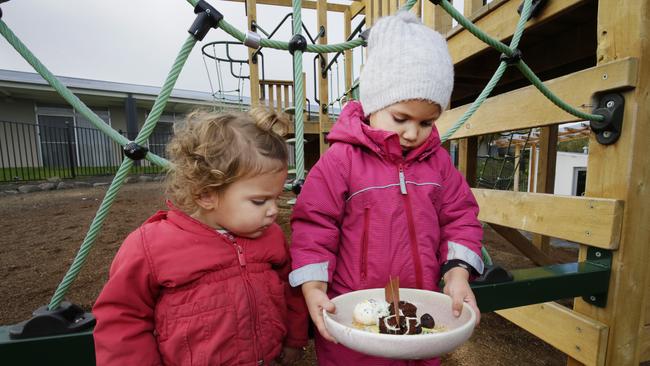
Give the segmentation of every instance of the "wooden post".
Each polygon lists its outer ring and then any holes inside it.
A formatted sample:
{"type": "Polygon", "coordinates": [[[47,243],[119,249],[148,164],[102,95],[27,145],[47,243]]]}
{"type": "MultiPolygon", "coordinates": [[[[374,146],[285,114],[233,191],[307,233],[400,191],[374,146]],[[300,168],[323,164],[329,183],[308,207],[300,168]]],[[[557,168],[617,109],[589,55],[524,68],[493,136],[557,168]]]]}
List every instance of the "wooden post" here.
{"type": "Polygon", "coordinates": [[[464,0],[464,14],[467,18],[468,17],[472,16],[475,12],[483,6],[483,0],[464,0]]]}
{"type": "MultiPolygon", "coordinates": [[[[255,51],[251,48],[248,48],[248,61],[250,72],[250,90],[251,106],[255,106],[259,105],[260,99],[260,94],[259,71],[258,64],[253,62],[252,56],[255,51]]],[[[253,21],[256,21],[256,0],[248,0],[246,3],[246,7],[248,27],[249,30],[253,30],[252,25],[253,21]]]]}
{"type": "Polygon", "coordinates": [[[477,161],[478,141],[477,137],[468,137],[470,138],[463,139],[459,141],[459,170],[465,177],[470,187],[476,187],[477,181],[477,161]]]}
{"type": "MultiPolygon", "coordinates": [[[[319,139],[320,153],[321,155],[328,149],[324,138],[324,132],[329,122],[329,117],[327,107],[329,103],[328,80],[327,74],[323,75],[321,73],[318,78],[319,82],[319,98],[320,102],[319,111],[319,139]]],[[[324,35],[318,39],[318,44],[327,44],[327,0],[318,0],[317,5],[317,25],[319,30],[322,26],[325,30],[324,35]]],[[[328,65],[328,55],[324,52],[319,59],[319,64],[318,73],[328,65]]]]}
{"type": "MultiPolygon", "coordinates": [[[[540,128],[539,147],[540,148],[537,166],[536,193],[553,193],[554,189],[555,172],[557,152],[558,125],[547,126],[540,128]]],[[[550,237],[541,235],[534,234],[532,240],[534,245],[547,255],[550,250],[550,237]]]]}
{"type": "Polygon", "coordinates": [[[450,15],[439,6],[435,5],[429,1],[423,1],[423,23],[444,35],[447,32],[452,28],[452,19],[450,15]]]}
{"type": "MultiPolygon", "coordinates": [[[[345,64],[344,68],[345,76],[345,90],[348,91],[350,90],[353,84],[353,53],[351,49],[344,51],[345,64]]],[[[352,30],[352,19],[351,14],[349,9],[344,12],[344,37],[348,38],[351,34],[352,30]]],[[[351,99],[352,95],[351,90],[346,96],[346,100],[351,99]]]]}
{"type": "MultiPolygon", "coordinates": [[[[590,305],[579,298],[575,300],[573,309],[610,326],[605,365],[637,365],[649,356],[647,351],[642,357],[642,345],[648,343],[648,309],[645,305],[650,299],[649,279],[650,275],[650,246],[648,242],[650,235],[650,196],[648,158],[650,135],[650,48],[650,40],[647,36],[650,32],[650,4],[646,1],[599,0],[598,5],[597,33],[598,40],[597,63],[602,64],[626,57],[638,57],[637,88],[621,92],[625,100],[621,137],[614,145],[606,146],[597,143],[594,134],[590,135],[586,196],[620,199],[624,201],[621,236],[618,250],[613,251],[612,271],[606,309],[590,305]]],[[[579,257],[585,259],[587,247],[581,247],[579,257]]]]}
{"type": "Polygon", "coordinates": [[[529,176],[528,188],[528,192],[535,192],[536,171],[537,159],[537,148],[536,144],[531,144],[531,152],[529,158],[529,171],[528,178],[529,176]]]}
{"type": "Polygon", "coordinates": [[[520,165],[522,161],[521,157],[522,149],[521,151],[521,146],[519,144],[515,144],[515,158],[513,163],[515,171],[514,170],[513,185],[513,190],[516,192],[520,191],[519,190],[520,178],[520,165]]]}

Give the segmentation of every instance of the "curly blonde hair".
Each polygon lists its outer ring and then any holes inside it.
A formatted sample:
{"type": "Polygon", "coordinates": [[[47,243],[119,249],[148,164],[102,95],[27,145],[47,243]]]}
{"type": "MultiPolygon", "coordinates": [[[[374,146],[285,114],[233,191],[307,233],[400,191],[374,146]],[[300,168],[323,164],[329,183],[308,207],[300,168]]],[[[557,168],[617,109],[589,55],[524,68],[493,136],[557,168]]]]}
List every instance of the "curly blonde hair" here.
{"type": "Polygon", "coordinates": [[[196,201],[202,193],[211,192],[222,193],[230,184],[240,179],[287,169],[288,150],[283,136],[288,130],[288,120],[280,115],[262,108],[257,108],[245,113],[219,113],[200,111],[191,112],[183,123],[175,127],[174,136],[166,148],[172,164],[166,179],[166,192],[169,199],[179,208],[187,212],[195,212],[198,208],[196,201]]]}

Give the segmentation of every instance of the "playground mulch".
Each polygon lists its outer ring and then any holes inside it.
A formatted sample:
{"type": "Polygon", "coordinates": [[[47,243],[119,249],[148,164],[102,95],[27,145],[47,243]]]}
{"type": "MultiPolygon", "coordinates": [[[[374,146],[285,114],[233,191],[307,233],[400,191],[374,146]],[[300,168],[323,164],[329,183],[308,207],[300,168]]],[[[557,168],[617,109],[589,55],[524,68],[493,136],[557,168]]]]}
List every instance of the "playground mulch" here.
{"type": "MultiPolygon", "coordinates": [[[[0,196],[0,300],[0,325],[13,324],[28,318],[33,310],[48,303],[54,291],[72,262],[106,191],[106,187],[96,187],[0,196]]],[[[107,278],[108,268],[122,240],[156,210],[165,208],[161,183],[153,182],[128,184],[123,187],[112,207],[109,215],[85,265],[69,291],[67,299],[89,310],[107,278]]],[[[443,365],[566,365],[565,355],[496,314],[483,314],[481,323],[470,340],[458,350],[444,358],[443,365]]],[[[509,269],[530,267],[534,264],[491,230],[486,230],[485,242],[495,262],[509,269]]],[[[554,248],[550,254],[560,262],[576,261],[577,252],[569,249],[554,248]]],[[[290,208],[284,204],[279,221],[287,233],[290,208]]],[[[313,348],[309,347],[305,357],[298,365],[316,365],[313,348]]]]}

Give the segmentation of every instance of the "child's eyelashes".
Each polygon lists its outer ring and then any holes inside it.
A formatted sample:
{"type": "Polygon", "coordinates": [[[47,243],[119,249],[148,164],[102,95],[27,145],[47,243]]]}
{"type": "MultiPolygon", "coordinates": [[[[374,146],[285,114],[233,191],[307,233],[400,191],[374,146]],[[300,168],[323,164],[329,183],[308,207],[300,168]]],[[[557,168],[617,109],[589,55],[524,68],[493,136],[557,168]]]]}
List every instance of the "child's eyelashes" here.
{"type": "Polygon", "coordinates": [[[255,205],[260,206],[264,205],[267,201],[266,199],[254,199],[250,201],[255,205]]]}
{"type": "Polygon", "coordinates": [[[408,119],[400,118],[393,116],[393,120],[398,123],[402,123],[408,121],[406,120],[408,119]]]}

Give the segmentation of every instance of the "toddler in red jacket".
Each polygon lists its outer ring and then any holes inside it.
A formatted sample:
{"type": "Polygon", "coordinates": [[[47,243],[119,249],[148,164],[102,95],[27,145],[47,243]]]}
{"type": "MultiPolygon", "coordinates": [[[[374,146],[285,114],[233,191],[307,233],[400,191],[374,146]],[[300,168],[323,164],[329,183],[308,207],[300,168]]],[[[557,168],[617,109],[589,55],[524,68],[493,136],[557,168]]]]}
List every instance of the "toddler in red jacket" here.
{"type": "Polygon", "coordinates": [[[274,222],[278,214],[277,199],[282,192],[287,173],[287,146],[281,135],[286,131],[287,122],[268,111],[255,110],[238,114],[192,113],[167,146],[172,166],[167,178],[168,210],[158,212],[127,237],[112,263],[108,280],[93,308],[97,323],[94,333],[97,365],[237,365],[288,364],[298,359],[307,341],[307,311],[301,294],[288,286],[287,279],[291,266],[283,231],[274,222]]]}

